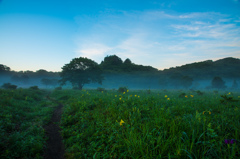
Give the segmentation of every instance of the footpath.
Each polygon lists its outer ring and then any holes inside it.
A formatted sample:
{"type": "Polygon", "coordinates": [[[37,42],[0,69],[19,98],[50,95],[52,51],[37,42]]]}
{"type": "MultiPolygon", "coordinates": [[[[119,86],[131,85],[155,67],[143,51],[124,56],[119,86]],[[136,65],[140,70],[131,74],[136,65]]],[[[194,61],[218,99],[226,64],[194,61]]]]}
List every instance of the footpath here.
{"type": "Polygon", "coordinates": [[[44,126],[44,129],[46,133],[47,139],[48,137],[46,148],[44,149],[44,153],[43,158],[46,159],[64,159],[64,152],[65,152],[63,143],[62,142],[62,137],[60,132],[61,130],[59,126],[59,125],[61,118],[62,111],[63,105],[52,99],[47,96],[47,100],[48,99],[58,104],[57,108],[54,111],[51,120],[48,124],[44,126]]]}

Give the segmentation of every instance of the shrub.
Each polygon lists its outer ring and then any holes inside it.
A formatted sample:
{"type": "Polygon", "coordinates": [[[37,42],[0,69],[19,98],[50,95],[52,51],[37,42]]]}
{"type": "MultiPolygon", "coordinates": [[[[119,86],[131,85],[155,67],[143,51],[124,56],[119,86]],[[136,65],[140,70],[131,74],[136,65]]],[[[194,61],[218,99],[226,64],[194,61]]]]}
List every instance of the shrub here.
{"type": "Polygon", "coordinates": [[[34,90],[39,90],[38,86],[33,86],[29,87],[29,89],[34,90]]]}
{"type": "Polygon", "coordinates": [[[198,90],[197,89],[196,93],[201,96],[204,94],[204,93],[198,90]]]}
{"type": "Polygon", "coordinates": [[[119,87],[118,92],[123,93],[123,92],[127,92],[127,87],[119,87]]]}
{"type": "Polygon", "coordinates": [[[14,90],[18,87],[16,85],[12,85],[11,83],[5,83],[1,86],[3,87],[1,88],[14,90]]]}
{"type": "Polygon", "coordinates": [[[179,98],[184,98],[186,95],[186,93],[181,93],[179,96],[179,98]]]}
{"type": "Polygon", "coordinates": [[[102,92],[102,91],[106,92],[106,89],[104,88],[99,87],[98,86],[97,91],[102,92]]]}

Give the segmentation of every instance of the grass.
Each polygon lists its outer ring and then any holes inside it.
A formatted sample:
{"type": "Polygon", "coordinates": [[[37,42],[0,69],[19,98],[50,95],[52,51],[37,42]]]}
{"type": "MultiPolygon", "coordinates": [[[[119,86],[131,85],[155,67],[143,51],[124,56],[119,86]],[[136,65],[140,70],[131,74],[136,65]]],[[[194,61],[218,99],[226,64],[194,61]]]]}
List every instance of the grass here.
{"type": "Polygon", "coordinates": [[[54,105],[45,98],[49,92],[44,91],[40,90],[22,89],[12,90],[6,90],[0,89],[0,152],[0,158],[42,158],[43,149],[46,142],[45,131],[44,133],[43,125],[45,125],[49,122],[54,105]]]}
{"type": "Polygon", "coordinates": [[[76,91],[72,90],[64,90],[60,91],[56,91],[51,95],[58,100],[64,102],[65,106],[61,121],[62,134],[66,150],[65,158],[165,158],[236,158],[240,157],[240,146],[239,142],[240,132],[240,122],[239,93],[225,92],[201,92],[179,91],[153,91],[149,90],[145,91],[132,91],[120,93],[113,91],[102,91],[102,92],[91,90],[76,91]],[[226,139],[235,139],[233,144],[225,142],[226,139]],[[232,98],[224,98],[220,96],[225,95],[232,98]]]}
{"type": "MultiPolygon", "coordinates": [[[[136,159],[141,158],[174,158],[178,159],[187,158],[198,159],[203,158],[207,159],[214,158],[230,159],[231,158],[240,158],[240,94],[239,92],[212,91],[204,92],[199,91],[159,90],[144,90],[140,91],[128,90],[124,92],[120,92],[107,90],[102,91],[96,90],[55,90],[50,95],[50,97],[64,104],[62,117],[60,125],[66,151],[65,158],[132,158],[136,159]]],[[[42,158],[43,149],[46,142],[46,135],[43,128],[49,121],[55,106],[52,102],[45,98],[50,92],[42,90],[25,89],[9,90],[0,90],[0,158],[42,158]]]]}

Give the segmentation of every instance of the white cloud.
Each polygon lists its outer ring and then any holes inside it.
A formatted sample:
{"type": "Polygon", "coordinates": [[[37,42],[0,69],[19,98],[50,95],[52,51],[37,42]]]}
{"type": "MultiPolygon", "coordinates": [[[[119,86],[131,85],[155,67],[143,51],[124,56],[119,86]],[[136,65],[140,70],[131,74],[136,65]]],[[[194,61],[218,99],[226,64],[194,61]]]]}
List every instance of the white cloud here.
{"type": "Polygon", "coordinates": [[[79,48],[74,52],[76,52],[76,56],[78,57],[82,56],[80,57],[86,57],[94,60],[98,60],[98,62],[101,62],[97,59],[104,57],[105,53],[111,50],[112,48],[109,47],[103,44],[97,43],[89,43],[79,46],[79,48]]]}
{"type": "Polygon", "coordinates": [[[237,53],[239,53],[240,45],[240,29],[231,17],[218,13],[210,12],[200,13],[176,14],[171,14],[161,11],[148,11],[144,12],[126,12],[118,17],[117,15],[104,17],[104,26],[102,23],[98,29],[99,24],[94,24],[90,28],[95,28],[89,31],[88,37],[82,36],[78,46],[77,52],[78,56],[85,56],[100,62],[105,56],[115,54],[122,58],[130,58],[135,63],[146,65],[151,65],[158,68],[168,67],[196,61],[214,58],[226,55],[236,57],[237,53]],[[108,17],[115,17],[118,21],[113,19],[108,17]],[[127,22],[131,22],[129,26],[127,22]]]}

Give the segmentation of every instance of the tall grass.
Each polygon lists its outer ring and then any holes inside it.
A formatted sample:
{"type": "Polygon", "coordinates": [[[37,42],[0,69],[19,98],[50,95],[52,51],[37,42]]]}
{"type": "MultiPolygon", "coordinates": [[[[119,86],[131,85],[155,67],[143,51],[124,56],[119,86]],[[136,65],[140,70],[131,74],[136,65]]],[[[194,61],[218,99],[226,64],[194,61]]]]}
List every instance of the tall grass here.
{"type": "Polygon", "coordinates": [[[42,158],[43,149],[46,141],[45,133],[43,127],[50,119],[53,108],[54,105],[45,98],[48,92],[43,91],[39,90],[23,89],[11,90],[4,90],[0,89],[0,158],[10,158],[8,159],[17,158],[42,158]]]}
{"type": "Polygon", "coordinates": [[[62,133],[66,150],[65,158],[165,158],[235,158],[240,157],[240,147],[239,143],[240,133],[240,118],[239,97],[239,93],[219,92],[220,93],[208,92],[172,91],[131,91],[131,90],[121,93],[113,91],[102,92],[91,90],[76,91],[70,90],[66,91],[56,91],[51,95],[58,100],[64,101],[65,106],[61,122],[62,133]],[[224,99],[219,95],[225,95],[232,98],[236,101],[224,99]],[[235,143],[226,143],[227,140],[234,139],[235,143]],[[224,100],[224,102],[219,101],[224,100]]]}

